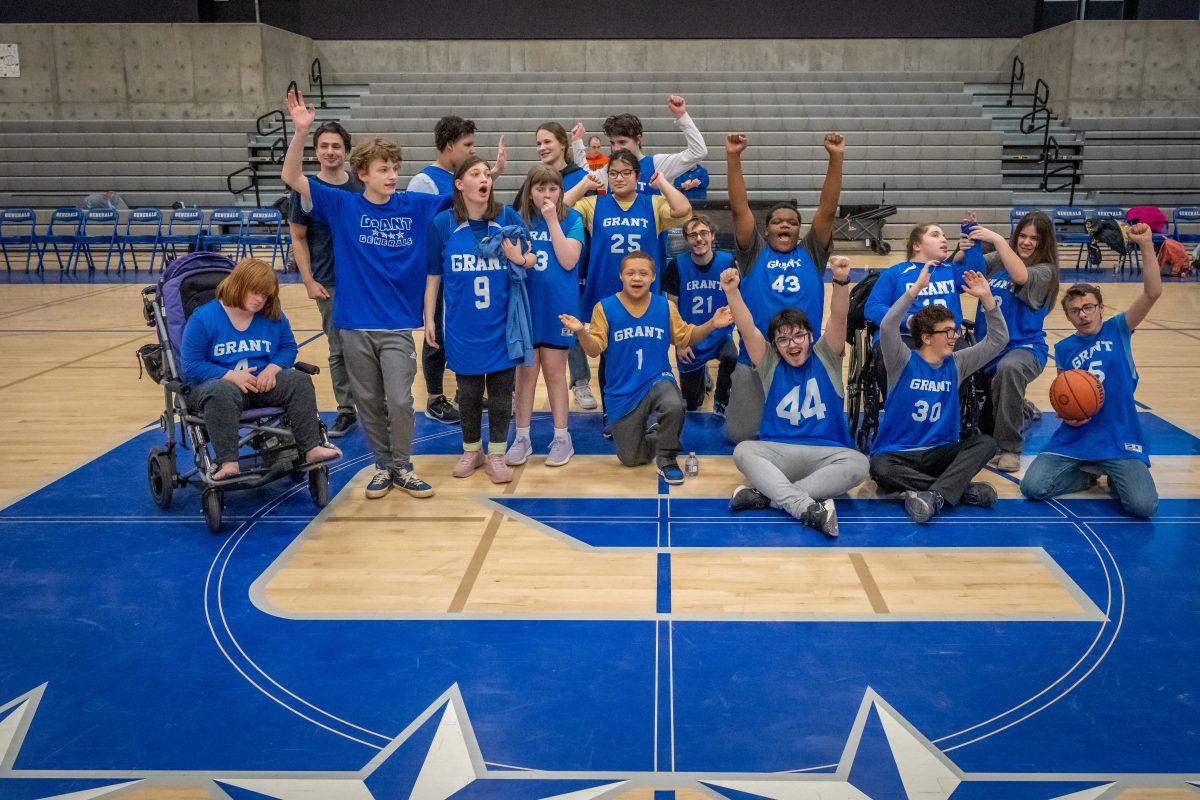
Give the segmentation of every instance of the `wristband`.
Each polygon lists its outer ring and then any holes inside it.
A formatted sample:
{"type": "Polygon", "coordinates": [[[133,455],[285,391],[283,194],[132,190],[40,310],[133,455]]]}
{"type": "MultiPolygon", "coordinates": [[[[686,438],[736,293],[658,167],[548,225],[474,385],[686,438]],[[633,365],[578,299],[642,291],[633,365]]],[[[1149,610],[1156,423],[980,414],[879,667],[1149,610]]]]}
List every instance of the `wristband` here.
{"type": "Polygon", "coordinates": [[[831,282],[835,285],[841,286],[845,286],[849,285],[852,281],[848,278],[844,280],[839,280],[835,278],[831,278],[831,282]]]}

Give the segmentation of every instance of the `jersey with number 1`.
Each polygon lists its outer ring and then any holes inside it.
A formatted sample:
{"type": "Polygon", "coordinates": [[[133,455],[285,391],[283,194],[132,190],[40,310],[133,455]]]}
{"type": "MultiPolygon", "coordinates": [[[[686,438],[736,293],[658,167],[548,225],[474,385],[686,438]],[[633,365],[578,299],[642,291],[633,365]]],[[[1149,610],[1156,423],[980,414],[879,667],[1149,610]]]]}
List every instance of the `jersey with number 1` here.
{"type": "MultiPolygon", "coordinates": [[[[764,242],[750,271],[742,277],[740,292],[752,315],[755,326],[766,336],[771,319],[784,308],[795,307],[803,311],[810,322],[812,330],[820,335],[824,303],[824,284],[815,262],[803,243],[788,253],[779,253],[764,242]]],[[[739,363],[751,364],[746,348],[742,347],[739,356],[739,363]]]]}
{"type": "Polygon", "coordinates": [[[872,455],[888,452],[916,450],[952,444],[959,440],[960,417],[958,367],[954,357],[946,357],[939,366],[932,366],[913,350],[892,392],[888,395],[878,434],[872,446],[872,455]]]}
{"type": "Polygon", "coordinates": [[[1097,334],[1090,336],[1072,334],[1055,345],[1055,361],[1060,370],[1077,369],[1089,372],[1099,380],[1104,388],[1104,401],[1099,411],[1084,425],[1072,426],[1062,423],[1052,436],[1044,451],[1086,461],[1135,458],[1149,464],[1149,455],[1133,397],[1139,380],[1131,350],[1131,332],[1127,324],[1125,314],[1121,313],[1103,323],[1097,334]]]}
{"type": "Polygon", "coordinates": [[[637,194],[628,210],[623,210],[611,194],[597,197],[592,217],[591,238],[588,251],[588,270],[582,306],[583,312],[588,315],[588,322],[595,304],[621,290],[620,265],[622,258],[630,252],[643,251],[656,258],[655,276],[651,289],[651,294],[659,294],[660,278],[664,265],[657,263],[657,219],[652,196],[637,194]]]}
{"type": "Polygon", "coordinates": [[[852,448],[846,416],[843,410],[844,398],[833,385],[826,364],[812,351],[801,366],[792,366],[780,357],[773,371],[770,385],[767,389],[760,430],[761,440],[801,445],[852,448]]]}
{"type": "Polygon", "coordinates": [[[669,356],[671,329],[670,302],[662,295],[651,295],[647,310],[638,318],[632,315],[616,295],[612,295],[600,301],[608,327],[608,343],[605,351],[606,381],[604,388],[605,410],[610,420],[619,420],[634,410],[654,384],[663,381],[674,381],[669,356]]]}
{"type": "MultiPolygon", "coordinates": [[[[716,251],[706,269],[702,271],[695,265],[691,252],[679,252],[676,257],[679,285],[678,308],[683,321],[693,325],[703,325],[711,318],[716,310],[726,305],[726,297],[720,285],[720,275],[726,269],[734,266],[733,255],[727,251],[716,251]]],[[[732,328],[718,328],[702,341],[691,346],[695,357],[689,364],[680,363],[680,372],[690,372],[703,368],[708,361],[714,358],[726,340],[732,337],[732,328]]]]}

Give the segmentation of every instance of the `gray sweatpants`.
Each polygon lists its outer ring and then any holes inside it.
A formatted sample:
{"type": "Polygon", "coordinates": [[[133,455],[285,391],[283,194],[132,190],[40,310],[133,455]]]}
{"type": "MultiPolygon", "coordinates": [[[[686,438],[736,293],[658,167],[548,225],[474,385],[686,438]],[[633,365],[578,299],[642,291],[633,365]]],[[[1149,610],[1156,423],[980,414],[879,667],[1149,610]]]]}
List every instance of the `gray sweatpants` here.
{"type": "Polygon", "coordinates": [[[341,331],[332,325],[332,315],[334,287],[325,286],[330,295],[328,299],[317,299],[316,303],[321,316],[322,328],[328,343],[329,356],[328,361],[330,375],[338,413],[354,414],[355,408],[341,345],[341,331]]]}
{"type": "Polygon", "coordinates": [[[732,373],[729,401],[726,411],[724,431],[729,443],[735,444],[758,438],[765,395],[761,380],[756,370],[748,365],[739,363],[732,373]]]}
{"type": "Polygon", "coordinates": [[[277,374],[275,387],[271,391],[243,393],[236,385],[223,379],[213,379],[190,389],[187,395],[188,405],[198,410],[205,420],[205,428],[213,448],[216,464],[238,461],[238,438],[240,417],[244,410],[275,406],[284,409],[286,420],[302,456],[309,450],[321,444],[319,424],[315,394],[310,376],[292,368],[282,370],[277,374]]]}
{"type": "Polygon", "coordinates": [[[990,379],[989,394],[992,425],[991,434],[1001,450],[1018,454],[1022,452],[1023,430],[1025,423],[1025,393],[1028,385],[1040,375],[1044,367],[1029,349],[1015,348],[1004,355],[997,363],[994,373],[985,375],[985,380],[990,379]]]}
{"type": "Polygon", "coordinates": [[[798,519],[808,506],[816,502],[841,495],[861,483],[869,473],[869,462],[866,456],[856,450],[840,447],[802,445],[762,441],[743,441],[735,447],[733,455],[736,466],[756,489],[771,500],[772,504],[798,519]]]}
{"type": "Polygon", "coordinates": [[[660,466],[676,459],[680,448],[680,437],[685,415],[682,396],[678,387],[673,381],[664,380],[653,384],[636,408],[612,424],[613,440],[620,463],[626,466],[636,466],[654,461],[660,466]],[[648,419],[651,414],[656,414],[658,427],[656,435],[646,436],[646,430],[648,419]]]}
{"type": "Polygon", "coordinates": [[[412,384],[417,371],[416,351],[412,331],[365,331],[342,329],[340,333],[343,354],[354,402],[378,468],[395,470],[409,466],[414,424],[412,384]]]}

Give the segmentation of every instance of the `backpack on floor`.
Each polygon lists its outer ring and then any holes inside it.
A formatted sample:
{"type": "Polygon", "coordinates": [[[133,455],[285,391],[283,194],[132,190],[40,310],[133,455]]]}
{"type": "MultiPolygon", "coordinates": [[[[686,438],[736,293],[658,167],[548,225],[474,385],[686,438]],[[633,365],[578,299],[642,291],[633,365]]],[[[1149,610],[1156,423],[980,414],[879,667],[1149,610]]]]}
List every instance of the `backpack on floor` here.
{"type": "Polygon", "coordinates": [[[1192,265],[1185,247],[1178,241],[1168,238],[1160,244],[1157,256],[1160,268],[1160,274],[1165,277],[1177,277],[1184,276],[1190,273],[1192,269],[1192,265]]]}

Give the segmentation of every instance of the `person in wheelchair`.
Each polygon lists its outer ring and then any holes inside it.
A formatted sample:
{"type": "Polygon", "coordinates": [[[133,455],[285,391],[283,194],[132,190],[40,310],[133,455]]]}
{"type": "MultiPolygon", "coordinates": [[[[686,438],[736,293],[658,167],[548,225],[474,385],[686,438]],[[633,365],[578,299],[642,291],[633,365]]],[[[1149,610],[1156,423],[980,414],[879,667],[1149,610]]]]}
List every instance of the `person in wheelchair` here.
{"type": "Polygon", "coordinates": [[[282,407],[304,463],[314,463],[340,457],[340,450],[322,443],[314,389],[310,376],[293,368],[299,350],[290,325],[280,306],[279,285],[274,269],[262,259],[244,258],[218,286],[215,298],[196,309],[186,323],[180,355],[189,404],[201,413],[215,456],[216,465],[212,480],[231,479],[239,474],[239,422],[244,410],[268,407],[282,407]]]}
{"type": "Polygon", "coordinates": [[[893,265],[882,272],[875,283],[866,303],[865,314],[875,329],[874,341],[878,344],[883,319],[894,303],[904,295],[917,281],[923,266],[929,265],[929,282],[916,301],[908,310],[900,326],[900,337],[913,346],[913,338],[910,326],[911,317],[922,309],[936,304],[951,310],[956,325],[962,327],[963,315],[960,295],[965,289],[964,274],[966,267],[949,261],[950,252],[946,235],[941,226],[931,223],[922,223],[911,229],[906,244],[906,261],[893,265]]]}
{"type": "Polygon", "coordinates": [[[988,318],[988,335],[984,341],[956,352],[954,346],[961,332],[950,308],[932,303],[909,317],[908,312],[930,283],[931,264],[924,264],[912,285],[896,300],[882,321],[880,345],[887,378],[886,389],[887,405],[871,450],[870,473],[883,492],[903,492],[905,511],[914,522],[925,523],[948,503],[992,507],[998,498],[993,486],[972,480],[995,453],[995,440],[979,432],[961,435],[959,387],[965,379],[996,357],[1008,341],[1007,327],[986,278],[978,272],[966,271],[963,276],[967,294],[977,297],[988,318]],[[900,326],[906,318],[917,349],[912,349],[901,339],[900,326]]]}
{"type": "MultiPolygon", "coordinates": [[[[1053,225],[1049,217],[1040,210],[1024,215],[1013,229],[1011,240],[976,223],[973,213],[968,212],[963,228],[969,229],[968,241],[962,242],[954,260],[987,276],[1010,333],[1010,340],[1003,352],[979,373],[986,397],[980,427],[996,439],[1000,451],[988,465],[998,470],[1011,473],[1020,470],[1025,423],[1038,415],[1037,408],[1025,400],[1027,386],[1043,372],[1048,360],[1048,348],[1044,326],[1046,316],[1056,301],[1059,287],[1058,256],[1053,225]],[[985,254],[980,243],[990,244],[995,250],[985,254]]],[[[986,316],[976,316],[976,336],[984,336],[987,329],[986,316]]]]}

